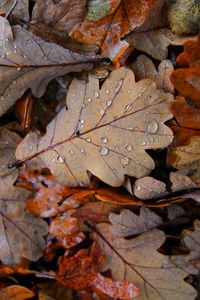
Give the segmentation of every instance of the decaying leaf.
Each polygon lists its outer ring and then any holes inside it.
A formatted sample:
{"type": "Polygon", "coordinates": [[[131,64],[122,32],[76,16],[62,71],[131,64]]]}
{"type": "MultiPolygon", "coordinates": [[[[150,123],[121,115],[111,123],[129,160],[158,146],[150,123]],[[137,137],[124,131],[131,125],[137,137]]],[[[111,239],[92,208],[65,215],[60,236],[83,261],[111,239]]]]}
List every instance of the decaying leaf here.
{"type": "Polygon", "coordinates": [[[199,85],[200,79],[200,64],[199,59],[200,35],[199,33],[198,38],[198,39],[194,41],[190,40],[186,41],[184,45],[184,51],[177,59],[177,63],[181,65],[179,66],[188,67],[186,68],[180,68],[176,70],[172,73],[171,78],[172,82],[177,90],[184,96],[187,97],[193,101],[198,108],[200,108],[200,83],[199,85]]]}
{"type": "Polygon", "coordinates": [[[194,34],[198,33],[200,31],[200,27],[199,16],[200,12],[199,1],[197,0],[189,0],[191,1],[185,0],[168,0],[169,4],[168,9],[168,17],[173,31],[179,34],[190,34],[188,33],[194,34]]]}
{"type": "Polygon", "coordinates": [[[74,38],[80,41],[101,46],[103,53],[115,60],[116,60],[125,52],[129,45],[126,40],[121,40],[121,38],[128,34],[132,30],[137,29],[147,24],[150,28],[160,21],[161,17],[161,13],[164,1],[160,0],[146,1],[129,1],[111,0],[105,1],[97,0],[94,4],[90,3],[88,13],[84,21],[74,26],[70,34],[74,38]]]}
{"type": "Polygon", "coordinates": [[[74,300],[73,293],[72,295],[72,290],[62,285],[55,281],[54,282],[50,282],[38,284],[37,287],[39,287],[39,300],[59,300],[63,299],[70,300],[74,300]]]}
{"type": "Polygon", "coordinates": [[[198,273],[200,269],[200,246],[199,242],[200,238],[200,221],[195,219],[194,224],[194,229],[193,231],[189,230],[184,230],[182,235],[183,235],[182,241],[185,246],[189,249],[190,253],[186,255],[180,255],[172,256],[171,258],[174,263],[181,268],[192,274],[198,274],[198,273]]]}
{"type": "Polygon", "coordinates": [[[110,229],[113,235],[120,237],[125,237],[133,235],[136,235],[153,229],[158,227],[158,226],[162,224],[162,218],[157,215],[151,210],[147,208],[141,208],[139,216],[127,209],[123,209],[119,215],[110,212],[109,219],[112,225],[110,229]]]}
{"type": "Polygon", "coordinates": [[[119,186],[123,184],[125,174],[132,176],[139,177],[146,175],[154,168],[154,162],[145,151],[147,149],[154,149],[167,146],[172,140],[172,133],[170,129],[164,125],[165,121],[172,117],[168,110],[168,102],[173,99],[172,95],[156,90],[156,84],[150,80],[146,79],[135,83],[134,76],[130,69],[121,68],[112,72],[100,89],[98,79],[90,76],[88,84],[74,79],[67,94],[67,105],[68,111],[64,108],[48,126],[46,135],[40,139],[35,133],[28,134],[16,151],[17,158],[21,161],[27,161],[38,156],[41,157],[53,174],[62,184],[70,186],[88,186],[90,181],[87,171],[91,173],[105,182],[112,186],[119,186]]]}
{"type": "Polygon", "coordinates": [[[174,91],[174,87],[172,83],[171,84],[170,76],[174,69],[173,65],[170,60],[164,60],[160,63],[158,67],[158,72],[156,69],[152,61],[148,57],[144,55],[139,55],[136,60],[131,66],[136,78],[136,80],[140,80],[142,79],[149,78],[155,81],[158,89],[162,89],[166,92],[170,92],[173,93],[174,91]]]}
{"type": "Polygon", "coordinates": [[[56,77],[72,71],[78,72],[84,69],[90,69],[93,65],[88,62],[94,61],[94,56],[89,57],[74,53],[55,44],[45,42],[40,38],[27,31],[19,26],[15,26],[11,28],[7,20],[0,16],[0,36],[0,73],[1,77],[0,82],[0,116],[4,113],[14,104],[16,100],[20,98],[28,88],[31,88],[32,92],[35,97],[41,97],[50,81],[56,77]]]}
{"type": "Polygon", "coordinates": [[[18,172],[17,171],[5,177],[0,177],[0,237],[1,241],[0,256],[1,261],[6,264],[16,264],[20,262],[22,257],[35,261],[41,256],[45,244],[43,236],[47,234],[47,226],[46,222],[41,219],[37,218],[32,215],[28,213],[24,212],[24,202],[27,197],[29,192],[23,189],[13,186],[18,176],[18,172]]]}
{"type": "Polygon", "coordinates": [[[31,298],[35,295],[34,292],[27,288],[23,286],[16,285],[12,285],[0,290],[0,299],[3,300],[25,300],[31,298]]]}
{"type": "Polygon", "coordinates": [[[168,54],[168,46],[171,45],[176,45],[174,46],[182,45],[186,41],[186,37],[180,37],[175,35],[167,28],[159,28],[161,29],[156,29],[143,32],[134,32],[127,36],[126,39],[133,47],[148,54],[149,55],[158,60],[162,60],[167,58],[168,54]]]}
{"type": "Polygon", "coordinates": [[[49,0],[38,0],[35,5],[33,9],[31,22],[39,24],[41,23],[45,24],[52,29],[63,32],[68,33],[71,31],[74,25],[82,21],[85,16],[86,10],[86,0],[77,0],[73,1],[67,0],[61,0],[57,1],[49,0]]]}
{"type": "Polygon", "coordinates": [[[93,239],[97,242],[106,260],[102,269],[103,271],[110,269],[114,280],[126,280],[132,282],[141,289],[141,296],[136,299],[148,300],[146,299],[159,300],[191,300],[196,298],[196,292],[194,288],[184,281],[184,279],[187,275],[187,273],[176,267],[171,263],[168,257],[161,254],[156,250],[165,242],[165,236],[163,232],[156,230],[145,233],[136,238],[127,240],[123,238],[118,238],[110,233],[110,229],[108,224],[103,223],[96,226],[99,234],[97,232],[92,234],[93,239]]]}

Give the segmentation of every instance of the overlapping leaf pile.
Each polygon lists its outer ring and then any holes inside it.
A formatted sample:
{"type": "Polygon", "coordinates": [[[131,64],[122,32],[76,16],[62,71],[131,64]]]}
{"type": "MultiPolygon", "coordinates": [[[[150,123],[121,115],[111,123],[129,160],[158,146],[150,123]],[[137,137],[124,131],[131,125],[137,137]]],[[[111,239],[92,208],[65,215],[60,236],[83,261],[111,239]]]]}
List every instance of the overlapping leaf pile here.
{"type": "Polygon", "coordinates": [[[200,249],[199,245],[200,227],[200,77],[200,45],[199,22],[200,14],[198,1],[140,0],[83,0],[36,0],[0,0],[0,213],[0,300],[9,299],[17,300],[26,299],[51,300],[55,299],[104,300],[120,299],[127,300],[194,300],[199,298],[200,249]]]}

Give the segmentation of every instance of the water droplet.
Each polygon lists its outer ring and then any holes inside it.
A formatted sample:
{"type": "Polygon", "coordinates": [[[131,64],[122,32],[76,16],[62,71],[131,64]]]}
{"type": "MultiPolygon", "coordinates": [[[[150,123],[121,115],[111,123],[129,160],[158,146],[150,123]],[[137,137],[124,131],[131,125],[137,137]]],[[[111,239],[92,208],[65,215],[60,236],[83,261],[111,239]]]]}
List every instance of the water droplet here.
{"type": "Polygon", "coordinates": [[[104,147],[100,148],[100,154],[103,155],[107,155],[109,151],[108,148],[104,147]]]}
{"type": "Polygon", "coordinates": [[[94,95],[97,99],[99,97],[99,93],[96,91],[95,90],[94,95]]]}
{"type": "Polygon", "coordinates": [[[154,120],[153,119],[150,123],[149,122],[147,126],[147,130],[149,133],[153,133],[153,134],[157,132],[158,128],[158,125],[156,121],[154,120]]]}
{"type": "Polygon", "coordinates": [[[131,110],[132,108],[132,103],[129,103],[125,108],[125,110],[126,112],[131,110]]]}
{"type": "Polygon", "coordinates": [[[74,93],[73,92],[72,97],[75,97],[77,95],[74,93]]]}
{"type": "Polygon", "coordinates": [[[91,142],[91,139],[89,138],[86,139],[87,142],[91,142]]]}
{"type": "Polygon", "coordinates": [[[3,96],[1,96],[1,101],[4,101],[5,99],[5,97],[3,96]]]}
{"type": "Polygon", "coordinates": [[[109,141],[108,140],[106,137],[102,137],[101,140],[102,143],[105,144],[109,141]]]}
{"type": "Polygon", "coordinates": [[[113,101],[109,100],[106,102],[107,107],[111,106],[112,102],[113,101]]]}
{"type": "Polygon", "coordinates": [[[14,53],[17,53],[17,50],[14,50],[14,53]]]}
{"type": "Polygon", "coordinates": [[[142,145],[145,146],[146,144],[145,140],[144,142],[143,140],[142,145]]]}
{"type": "Polygon", "coordinates": [[[18,69],[16,70],[21,71],[21,68],[19,67],[16,68],[18,69]]]}
{"type": "Polygon", "coordinates": [[[58,156],[57,159],[60,163],[64,163],[64,160],[62,156],[58,156]]]}
{"type": "Polygon", "coordinates": [[[83,148],[79,151],[81,151],[81,153],[86,155],[87,154],[83,148]]]}
{"type": "Polygon", "coordinates": [[[107,88],[106,93],[109,94],[110,92],[109,88],[108,90],[107,88]]]}
{"type": "Polygon", "coordinates": [[[80,119],[80,124],[84,124],[86,122],[82,119],[80,119]]]}
{"type": "Polygon", "coordinates": [[[92,98],[88,98],[87,101],[88,103],[92,102],[92,98]]]}
{"type": "Polygon", "coordinates": [[[129,89],[127,93],[130,94],[130,90],[129,89]]]}
{"type": "Polygon", "coordinates": [[[122,85],[123,81],[121,80],[120,80],[117,85],[115,89],[115,93],[118,93],[122,85]]]}
{"type": "Polygon", "coordinates": [[[128,157],[125,157],[121,158],[121,161],[122,165],[127,165],[129,162],[129,158],[128,157]]]}
{"type": "Polygon", "coordinates": [[[55,162],[57,160],[54,158],[53,157],[52,162],[55,162]]]}
{"type": "Polygon", "coordinates": [[[16,80],[15,80],[11,82],[13,83],[11,84],[15,85],[16,84],[16,80]]]}
{"type": "Polygon", "coordinates": [[[29,147],[30,150],[33,150],[33,146],[31,144],[29,147]]]}
{"type": "Polygon", "coordinates": [[[134,129],[132,127],[128,127],[125,129],[130,130],[132,131],[134,129]]]}
{"type": "Polygon", "coordinates": [[[69,150],[69,153],[72,154],[75,152],[73,150],[69,150]]]}
{"type": "Polygon", "coordinates": [[[100,115],[104,115],[105,111],[106,110],[102,109],[100,111],[100,115]]]}
{"type": "Polygon", "coordinates": [[[129,144],[125,146],[125,149],[129,152],[131,152],[133,148],[131,148],[133,147],[129,144]]]}
{"type": "Polygon", "coordinates": [[[140,191],[142,189],[141,186],[137,185],[139,186],[136,186],[136,190],[140,191]]]}
{"type": "Polygon", "coordinates": [[[110,130],[110,127],[108,126],[107,125],[106,130],[110,130]]]}
{"type": "Polygon", "coordinates": [[[85,108],[86,106],[85,102],[82,106],[82,108],[85,108]]]}
{"type": "Polygon", "coordinates": [[[153,142],[154,140],[154,138],[152,137],[150,137],[150,141],[153,142]]]}

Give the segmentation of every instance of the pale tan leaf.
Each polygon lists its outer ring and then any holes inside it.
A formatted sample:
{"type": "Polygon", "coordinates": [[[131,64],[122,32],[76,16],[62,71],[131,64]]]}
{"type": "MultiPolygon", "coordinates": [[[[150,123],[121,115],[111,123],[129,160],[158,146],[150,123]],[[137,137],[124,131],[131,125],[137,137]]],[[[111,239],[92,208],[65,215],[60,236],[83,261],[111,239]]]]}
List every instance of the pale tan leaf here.
{"type": "Polygon", "coordinates": [[[16,171],[5,177],[0,177],[0,238],[1,242],[0,253],[0,258],[3,263],[8,264],[15,264],[20,263],[22,257],[25,257],[31,260],[36,261],[42,254],[45,243],[43,236],[47,234],[47,223],[41,219],[37,218],[32,215],[28,213],[24,212],[24,203],[29,193],[29,192],[21,188],[17,187],[13,185],[16,180],[18,176],[18,172],[16,171]]]}
{"type": "Polygon", "coordinates": [[[0,290],[0,299],[3,300],[25,300],[31,298],[35,295],[34,292],[27,288],[23,286],[16,285],[12,285],[0,290]]]}
{"type": "Polygon", "coordinates": [[[166,59],[168,55],[168,46],[171,45],[177,45],[175,46],[182,45],[186,41],[186,37],[180,37],[175,35],[167,28],[159,28],[161,29],[156,29],[144,32],[134,32],[129,35],[126,39],[133,47],[148,54],[154,58],[160,60],[166,59]]]}
{"type": "Polygon", "coordinates": [[[69,72],[76,72],[92,68],[92,63],[86,63],[94,59],[93,55],[89,57],[74,53],[55,44],[45,42],[40,38],[27,31],[19,26],[15,26],[11,28],[6,18],[0,17],[0,36],[4,36],[0,41],[0,116],[4,113],[14,104],[17,99],[21,97],[28,88],[31,88],[32,92],[35,97],[41,97],[45,90],[48,83],[54,78],[69,72]]]}
{"type": "Polygon", "coordinates": [[[156,69],[151,59],[144,55],[139,55],[136,60],[131,66],[132,70],[133,70],[137,80],[140,80],[145,78],[149,78],[155,81],[158,89],[162,89],[166,92],[174,93],[174,87],[170,79],[170,76],[174,69],[172,62],[169,60],[164,60],[160,63],[158,67],[158,72],[156,69]]]}
{"type": "Polygon", "coordinates": [[[123,238],[118,238],[110,233],[110,225],[103,223],[96,226],[99,233],[94,233],[92,235],[93,239],[95,240],[101,249],[105,258],[105,262],[102,271],[110,269],[114,280],[126,280],[135,284],[141,290],[141,296],[136,299],[141,300],[194,300],[196,296],[196,292],[194,288],[184,281],[184,279],[187,275],[187,273],[176,267],[170,262],[169,257],[163,255],[156,250],[165,242],[165,235],[163,232],[156,230],[141,234],[140,236],[127,240],[123,238]]]}
{"type": "Polygon", "coordinates": [[[142,233],[149,230],[156,228],[163,223],[162,218],[157,215],[151,210],[147,208],[142,207],[140,211],[140,215],[135,214],[131,211],[127,209],[123,209],[119,215],[114,213],[110,213],[109,218],[110,221],[112,225],[110,229],[113,235],[121,237],[125,237],[142,233]]]}
{"type": "Polygon", "coordinates": [[[112,186],[119,186],[123,184],[125,174],[132,176],[139,177],[149,174],[154,167],[154,162],[145,150],[166,147],[172,140],[172,133],[170,129],[164,125],[165,121],[171,118],[168,108],[168,102],[174,97],[156,89],[156,84],[150,80],[146,79],[135,83],[134,76],[131,70],[125,68],[121,68],[112,72],[100,89],[98,79],[90,76],[88,84],[75,79],[71,84],[67,96],[67,105],[68,111],[64,108],[50,124],[48,125],[46,135],[39,140],[35,133],[28,134],[21,144],[19,144],[16,154],[17,158],[21,161],[27,161],[39,156],[43,159],[46,165],[63,185],[76,186],[80,185],[84,186],[88,186],[90,181],[87,171],[112,186]]]}
{"type": "Polygon", "coordinates": [[[186,255],[180,255],[172,256],[171,259],[176,265],[190,273],[194,274],[198,274],[200,269],[200,243],[199,245],[200,237],[200,220],[195,220],[194,223],[194,229],[193,231],[189,230],[184,230],[183,233],[182,243],[190,250],[190,253],[186,255]]]}

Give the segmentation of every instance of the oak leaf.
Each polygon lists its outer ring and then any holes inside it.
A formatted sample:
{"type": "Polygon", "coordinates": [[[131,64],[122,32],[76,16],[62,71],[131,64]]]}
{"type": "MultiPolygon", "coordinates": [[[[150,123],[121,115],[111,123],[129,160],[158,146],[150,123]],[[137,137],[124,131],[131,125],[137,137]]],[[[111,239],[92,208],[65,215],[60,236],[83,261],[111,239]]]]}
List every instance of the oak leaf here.
{"type": "Polygon", "coordinates": [[[23,286],[16,285],[12,285],[0,290],[0,299],[3,300],[25,300],[31,298],[35,295],[34,292],[27,288],[23,286]]]}
{"type": "Polygon", "coordinates": [[[163,232],[156,230],[145,233],[135,238],[127,240],[123,238],[118,238],[110,233],[110,225],[103,223],[96,226],[96,233],[92,233],[92,238],[96,241],[102,252],[105,257],[105,262],[101,270],[104,271],[110,269],[114,280],[126,280],[134,283],[141,290],[141,296],[137,299],[168,300],[190,300],[195,299],[196,295],[195,289],[184,281],[184,279],[187,275],[187,273],[176,267],[171,263],[168,257],[161,254],[156,250],[165,242],[165,235],[163,232]]]}
{"type": "Polygon", "coordinates": [[[78,72],[92,67],[91,60],[94,60],[94,56],[89,57],[74,53],[55,44],[47,43],[40,38],[27,31],[19,26],[14,26],[11,28],[7,20],[0,16],[0,36],[1,34],[0,43],[0,116],[4,113],[14,104],[16,100],[20,98],[28,88],[31,88],[32,92],[35,97],[41,97],[50,81],[56,77],[72,71],[78,72]]]}
{"type": "Polygon", "coordinates": [[[113,235],[120,237],[125,237],[133,235],[136,235],[155,228],[162,224],[162,218],[157,215],[151,210],[147,208],[141,208],[139,216],[135,214],[131,211],[127,209],[123,209],[120,213],[119,215],[110,212],[109,219],[112,225],[110,229],[113,235]]]}
{"type": "Polygon", "coordinates": [[[84,21],[74,26],[70,34],[73,38],[86,43],[95,44],[101,46],[103,54],[115,60],[116,60],[125,52],[129,45],[126,40],[121,40],[121,38],[128,34],[131,30],[137,29],[148,24],[148,27],[156,26],[155,23],[159,23],[162,9],[164,1],[160,0],[146,1],[122,1],[118,0],[104,1],[97,0],[94,4],[90,3],[88,13],[84,21]]]}
{"type": "Polygon", "coordinates": [[[1,241],[0,256],[1,261],[6,264],[15,264],[20,263],[22,257],[35,261],[42,255],[45,242],[43,236],[47,234],[47,226],[46,222],[41,219],[37,218],[30,214],[24,211],[24,203],[29,193],[29,192],[13,185],[16,180],[18,176],[18,172],[16,171],[5,177],[0,177],[0,237],[1,241]]]}
{"type": "Polygon", "coordinates": [[[158,60],[163,60],[167,58],[168,54],[168,46],[171,45],[177,46],[182,45],[186,41],[186,37],[180,37],[175,35],[167,28],[158,28],[160,29],[155,29],[147,31],[141,32],[134,32],[130,34],[126,37],[126,40],[135,48],[145,53],[158,60]]]}
{"type": "Polygon", "coordinates": [[[170,76],[174,69],[172,62],[169,60],[164,60],[160,63],[158,67],[158,72],[156,69],[151,59],[144,55],[139,55],[136,60],[131,66],[131,68],[135,74],[136,80],[140,80],[145,78],[149,78],[155,81],[158,89],[162,89],[166,92],[174,93],[174,87],[172,83],[171,84],[170,76]]]}
{"type": "Polygon", "coordinates": [[[186,271],[192,274],[198,274],[200,269],[200,247],[199,243],[200,235],[200,222],[199,220],[195,220],[193,224],[195,226],[194,227],[193,231],[187,229],[183,231],[182,236],[182,243],[187,247],[190,252],[189,254],[172,256],[171,258],[174,263],[181,268],[186,271]]]}
{"type": "Polygon", "coordinates": [[[0,0],[0,14],[3,15],[5,14],[6,17],[10,16],[12,18],[10,19],[19,20],[23,20],[27,22],[29,21],[29,1],[27,0],[10,0],[6,1],[4,0],[0,0]]]}
{"type": "Polygon", "coordinates": [[[87,171],[112,186],[119,186],[123,184],[125,174],[132,176],[139,177],[146,175],[154,168],[154,162],[145,151],[147,149],[153,149],[165,147],[172,141],[172,134],[170,129],[164,125],[165,121],[172,117],[168,110],[168,102],[174,97],[157,90],[155,83],[147,79],[135,83],[134,76],[131,70],[125,68],[121,68],[112,72],[100,89],[98,79],[90,76],[89,83],[81,82],[75,79],[71,84],[67,96],[67,105],[68,111],[64,108],[48,126],[46,135],[40,139],[35,133],[28,134],[23,141],[17,148],[16,155],[20,162],[24,162],[39,156],[46,164],[53,174],[63,185],[74,186],[88,186],[90,181],[87,171]]]}
{"type": "Polygon", "coordinates": [[[31,23],[41,23],[45,24],[52,29],[63,32],[68,33],[71,31],[74,25],[80,22],[84,19],[86,12],[86,0],[74,0],[76,1],[64,0],[57,1],[49,0],[38,0],[34,6],[32,14],[32,18],[31,23]]]}

